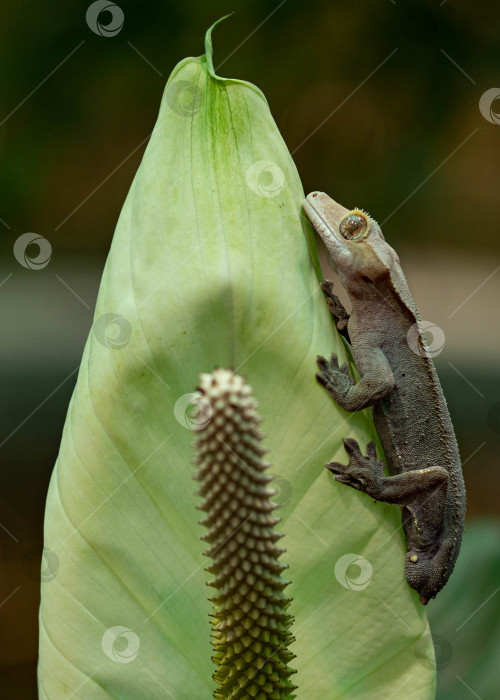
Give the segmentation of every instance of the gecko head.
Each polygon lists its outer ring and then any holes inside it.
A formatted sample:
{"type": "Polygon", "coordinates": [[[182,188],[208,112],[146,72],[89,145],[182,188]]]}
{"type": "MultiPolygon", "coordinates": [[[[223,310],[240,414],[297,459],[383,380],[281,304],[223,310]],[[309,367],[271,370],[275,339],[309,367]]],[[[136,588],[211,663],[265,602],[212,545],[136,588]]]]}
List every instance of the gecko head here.
{"type": "Polygon", "coordinates": [[[419,593],[421,603],[426,605],[430,599],[434,598],[447,582],[453,568],[453,543],[445,540],[427,550],[410,549],[407,553],[405,563],[405,577],[409,585],[419,593]]]}
{"type": "Polygon", "coordinates": [[[348,289],[358,285],[362,288],[368,283],[372,283],[381,278],[386,277],[395,264],[399,265],[399,258],[393,249],[386,243],[379,225],[370,215],[360,209],[348,210],[323,192],[311,192],[304,202],[304,209],[313,227],[323,240],[332,257],[332,261],[342,282],[348,289]]]}

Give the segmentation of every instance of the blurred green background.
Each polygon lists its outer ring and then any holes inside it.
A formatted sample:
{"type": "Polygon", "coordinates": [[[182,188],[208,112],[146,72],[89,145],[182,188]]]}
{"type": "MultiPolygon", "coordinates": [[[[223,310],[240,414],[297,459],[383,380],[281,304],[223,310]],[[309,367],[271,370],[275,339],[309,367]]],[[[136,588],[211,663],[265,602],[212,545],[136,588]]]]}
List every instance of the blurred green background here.
{"type": "MultiPolygon", "coordinates": [[[[398,252],[423,318],[442,329],[446,343],[435,360],[456,429],[468,492],[468,528],[457,572],[429,609],[438,655],[439,698],[498,698],[500,646],[494,623],[500,612],[499,552],[500,340],[500,204],[499,191],[500,101],[491,99],[490,111],[479,111],[479,101],[484,92],[500,85],[498,41],[500,18],[495,4],[485,2],[376,0],[353,3],[246,0],[195,2],[119,2],[125,17],[123,28],[112,38],[93,34],[86,22],[87,3],[20,3],[4,0],[0,8],[0,232],[1,396],[0,451],[2,470],[0,533],[2,564],[0,587],[1,646],[0,696],[35,699],[39,578],[44,500],[85,339],[89,331],[100,277],[118,215],[156,119],[164,85],[175,64],[186,56],[202,54],[204,30],[217,18],[235,9],[236,13],[214,31],[214,62],[221,75],[249,80],[261,88],[296,163],[306,191],[325,190],[346,206],[362,206],[381,223],[386,237],[398,252]],[[38,271],[22,267],[13,256],[13,243],[27,231],[45,237],[53,247],[50,263],[38,271]]],[[[99,18],[104,26],[108,20],[104,11],[99,18]]]]}

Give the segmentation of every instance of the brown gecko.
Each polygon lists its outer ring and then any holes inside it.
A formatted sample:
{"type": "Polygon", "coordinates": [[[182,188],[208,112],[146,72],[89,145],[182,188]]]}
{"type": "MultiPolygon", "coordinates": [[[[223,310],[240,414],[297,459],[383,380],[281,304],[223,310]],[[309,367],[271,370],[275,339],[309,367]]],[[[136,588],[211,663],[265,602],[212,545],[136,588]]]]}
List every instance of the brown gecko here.
{"type": "Polygon", "coordinates": [[[354,438],[342,439],[350,460],[346,466],[334,461],[326,465],[338,481],[366,493],[376,500],[400,505],[407,548],[405,575],[408,584],[420,594],[420,600],[424,605],[441,590],[452,572],[460,549],[465,513],[465,491],[459,453],[450,417],[433,362],[423,340],[419,314],[411,295],[396,252],[387,244],[378,224],[362,210],[347,210],[324,193],[312,192],[305,200],[303,209],[328,248],[335,269],[350,298],[352,309],[350,316],[333,292],[332,282],[324,281],[322,287],[339,330],[349,343],[361,378],[356,385],[349,375],[347,363],[340,367],[335,353],[328,361],[319,355],[317,379],[328,391],[339,406],[348,411],[358,411],[372,406],[374,422],[385,454],[390,476],[385,475],[383,462],[377,458],[375,443],[369,442],[365,456],[354,438]]]}

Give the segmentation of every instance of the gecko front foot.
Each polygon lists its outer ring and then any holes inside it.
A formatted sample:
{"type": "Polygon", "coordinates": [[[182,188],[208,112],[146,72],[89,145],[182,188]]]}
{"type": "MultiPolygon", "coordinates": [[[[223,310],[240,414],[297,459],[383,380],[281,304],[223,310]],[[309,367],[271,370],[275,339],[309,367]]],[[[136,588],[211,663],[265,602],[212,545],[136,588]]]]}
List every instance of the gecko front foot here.
{"type": "Polygon", "coordinates": [[[343,483],[368,494],[375,498],[379,497],[385,479],[384,468],[384,463],[377,459],[375,443],[372,440],[367,446],[367,454],[363,455],[357,441],[350,438],[344,438],[343,441],[345,449],[349,456],[349,461],[347,465],[336,462],[331,462],[325,465],[334,475],[336,481],[343,483]]]}
{"type": "Polygon", "coordinates": [[[336,322],[337,327],[339,331],[344,331],[347,327],[347,323],[349,319],[349,315],[338,297],[333,293],[333,284],[331,280],[324,280],[321,284],[321,288],[325,294],[327,303],[329,307],[330,311],[336,322]]]}
{"type": "Polygon", "coordinates": [[[333,353],[328,361],[322,356],[317,356],[317,364],[320,371],[316,375],[318,382],[325,387],[338,404],[343,398],[354,384],[354,380],[349,375],[347,361],[340,368],[337,355],[333,353]]]}

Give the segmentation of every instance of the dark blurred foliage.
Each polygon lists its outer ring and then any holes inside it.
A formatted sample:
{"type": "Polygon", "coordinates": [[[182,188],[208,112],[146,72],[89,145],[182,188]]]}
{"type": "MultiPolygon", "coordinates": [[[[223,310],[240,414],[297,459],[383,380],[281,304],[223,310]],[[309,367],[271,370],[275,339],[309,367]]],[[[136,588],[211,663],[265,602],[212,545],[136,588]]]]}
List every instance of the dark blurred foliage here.
{"type": "Polygon", "coordinates": [[[103,254],[107,250],[120,208],[145,146],[120,165],[151,131],[157,114],[164,83],[175,64],[184,57],[204,53],[203,38],[207,26],[225,13],[236,11],[214,34],[215,58],[220,74],[251,80],[264,91],[278,125],[296,161],[305,188],[335,191],[339,201],[363,206],[381,222],[477,128],[477,132],[444,164],[429,186],[424,186],[391,218],[390,229],[417,242],[432,243],[438,231],[442,245],[474,247],[479,233],[482,247],[500,247],[495,225],[480,226],[478,218],[487,206],[488,221],[499,220],[500,199],[496,196],[500,169],[498,154],[499,128],[483,119],[477,107],[482,92],[498,83],[500,17],[493,3],[367,0],[355,3],[246,0],[174,3],[170,1],[122,2],[126,22],[119,35],[107,39],[91,33],[85,21],[86,2],[62,6],[54,1],[27,4],[4,0],[0,10],[2,90],[0,122],[84,40],[83,44],[1,127],[0,217],[14,230],[35,230],[50,237],[59,253],[103,254]],[[59,228],[62,221],[118,166],[119,170],[59,228]],[[361,86],[357,87],[397,48],[397,52],[361,86]],[[155,70],[130,46],[129,41],[154,66],[155,70]]]}
{"type": "MultiPolygon", "coordinates": [[[[362,206],[384,224],[388,239],[412,247],[437,245],[456,252],[495,258],[499,252],[500,126],[488,122],[477,109],[481,94],[500,83],[498,43],[500,16],[493,2],[365,0],[356,3],[243,0],[118,2],[125,15],[125,25],[118,35],[106,39],[91,32],[84,18],[89,3],[19,2],[3,0],[0,6],[0,282],[15,269],[16,285],[33,273],[13,261],[12,244],[21,233],[33,230],[51,240],[54,266],[66,261],[85,269],[87,264],[102,268],[122,205],[156,119],[164,85],[176,63],[187,56],[204,53],[204,32],[219,16],[237,11],[214,31],[214,62],[221,75],[249,80],[261,88],[297,165],[305,190],[323,189],[348,206],[362,206]]],[[[37,639],[38,575],[45,496],[75,378],[70,375],[90,325],[95,286],[92,281],[81,294],[88,302],[83,321],[74,321],[77,351],[59,359],[37,361],[37,344],[48,319],[39,313],[39,332],[32,326],[24,330],[32,355],[20,347],[18,364],[0,368],[2,391],[0,454],[2,458],[1,540],[2,544],[1,617],[4,632],[1,653],[0,696],[34,699],[37,639]]],[[[490,484],[497,484],[499,421],[494,402],[500,388],[500,377],[472,362],[466,377],[485,396],[495,415],[484,416],[484,404],[458,384],[456,375],[444,366],[441,376],[464,457],[482,449],[466,466],[470,515],[498,512],[498,496],[490,484]],[[479,479],[473,477],[479,460],[484,466],[479,479]]],[[[51,313],[67,322],[66,299],[54,298],[51,313]]],[[[20,328],[28,321],[14,310],[10,316],[20,328]]],[[[68,344],[63,328],[55,341],[68,344]]]]}

